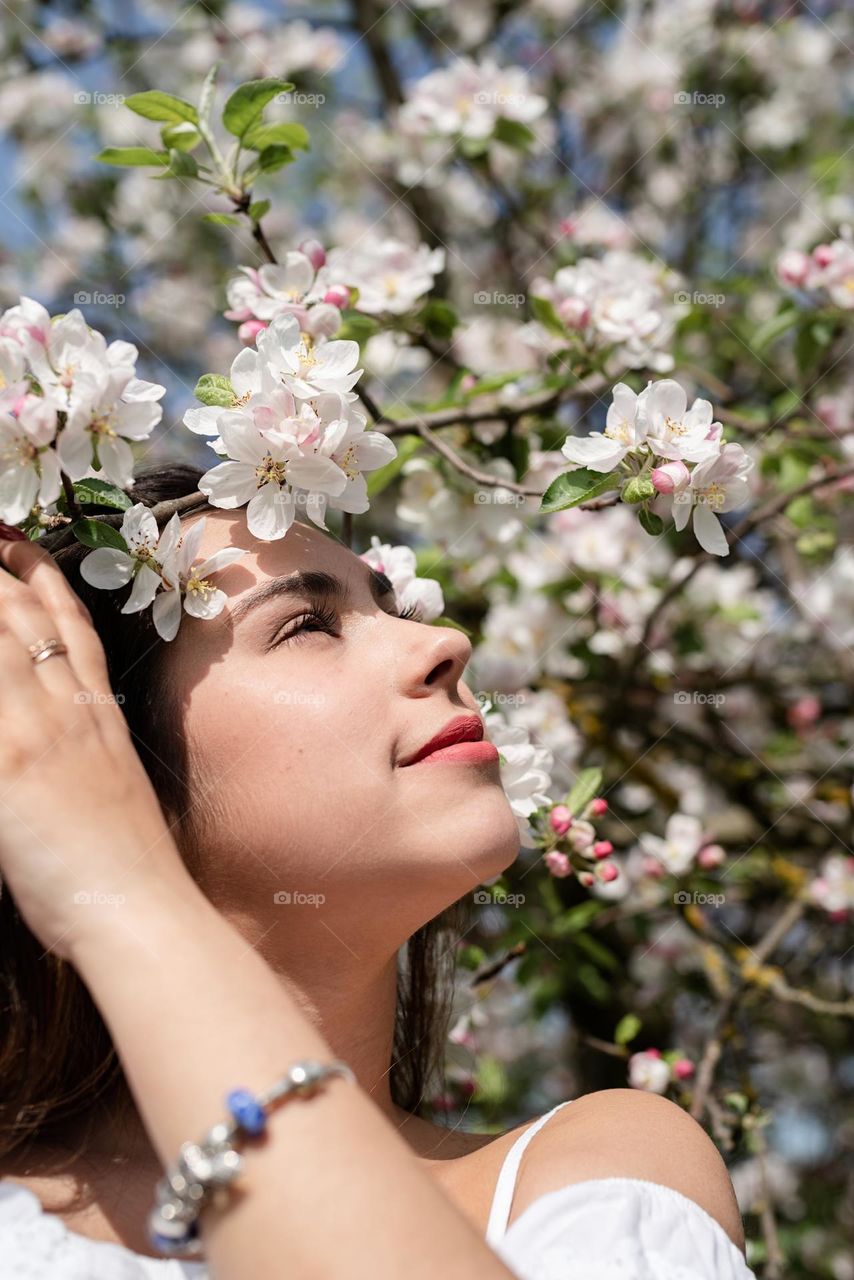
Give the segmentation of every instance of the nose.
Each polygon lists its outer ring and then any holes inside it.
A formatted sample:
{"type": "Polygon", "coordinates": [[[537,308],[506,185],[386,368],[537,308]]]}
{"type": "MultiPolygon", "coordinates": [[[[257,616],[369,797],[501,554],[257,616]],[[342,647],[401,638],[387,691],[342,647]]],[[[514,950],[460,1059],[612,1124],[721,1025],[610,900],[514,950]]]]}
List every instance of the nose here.
{"type": "Polygon", "coordinates": [[[464,633],[454,628],[426,624],[412,629],[420,632],[417,643],[413,644],[409,659],[407,681],[409,693],[416,695],[432,692],[438,687],[443,687],[455,694],[472,653],[472,644],[464,633]]]}

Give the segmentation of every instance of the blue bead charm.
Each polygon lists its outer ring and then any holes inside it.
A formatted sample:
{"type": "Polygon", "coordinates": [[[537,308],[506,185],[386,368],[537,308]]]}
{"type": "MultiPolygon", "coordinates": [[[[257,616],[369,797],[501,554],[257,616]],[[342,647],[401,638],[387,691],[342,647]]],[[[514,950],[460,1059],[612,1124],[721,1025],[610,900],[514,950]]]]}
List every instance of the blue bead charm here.
{"type": "Polygon", "coordinates": [[[266,1125],[266,1113],[254,1094],[243,1088],[237,1088],[229,1092],[226,1098],[226,1106],[235,1123],[248,1134],[256,1136],[264,1132],[266,1125]]]}

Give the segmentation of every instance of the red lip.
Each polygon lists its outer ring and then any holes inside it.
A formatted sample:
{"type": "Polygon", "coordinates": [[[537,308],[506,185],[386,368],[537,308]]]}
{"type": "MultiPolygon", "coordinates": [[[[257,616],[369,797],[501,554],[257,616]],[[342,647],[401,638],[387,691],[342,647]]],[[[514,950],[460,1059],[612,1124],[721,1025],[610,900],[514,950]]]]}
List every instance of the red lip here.
{"type": "Polygon", "coordinates": [[[434,752],[457,743],[482,741],[484,734],[484,726],[480,716],[473,714],[456,717],[447,723],[443,729],[413,754],[402,759],[399,763],[401,767],[413,764],[434,752]]]}

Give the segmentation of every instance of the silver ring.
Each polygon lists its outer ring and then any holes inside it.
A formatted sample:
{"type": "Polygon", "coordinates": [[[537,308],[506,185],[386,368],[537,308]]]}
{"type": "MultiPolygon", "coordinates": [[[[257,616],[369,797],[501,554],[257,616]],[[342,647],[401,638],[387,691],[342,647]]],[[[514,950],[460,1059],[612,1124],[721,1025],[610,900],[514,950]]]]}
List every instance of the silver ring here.
{"type": "Polygon", "coordinates": [[[59,638],[46,638],[38,641],[27,648],[34,663],[43,661],[56,654],[63,654],[68,652],[66,645],[59,638]]]}

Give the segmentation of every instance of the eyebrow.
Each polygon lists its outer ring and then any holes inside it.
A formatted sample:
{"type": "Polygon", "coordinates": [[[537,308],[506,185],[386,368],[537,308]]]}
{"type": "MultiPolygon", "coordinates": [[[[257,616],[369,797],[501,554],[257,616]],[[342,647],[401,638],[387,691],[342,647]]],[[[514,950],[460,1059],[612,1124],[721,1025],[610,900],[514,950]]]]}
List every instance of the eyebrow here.
{"type": "MultiPolygon", "coordinates": [[[[348,588],[342,580],[328,572],[303,570],[292,574],[271,579],[259,588],[240,599],[231,609],[231,622],[236,623],[252,610],[274,599],[283,598],[325,599],[342,605],[349,596],[348,588]]],[[[386,574],[368,566],[368,583],[372,597],[378,603],[387,594],[394,591],[393,584],[386,574]]]]}

